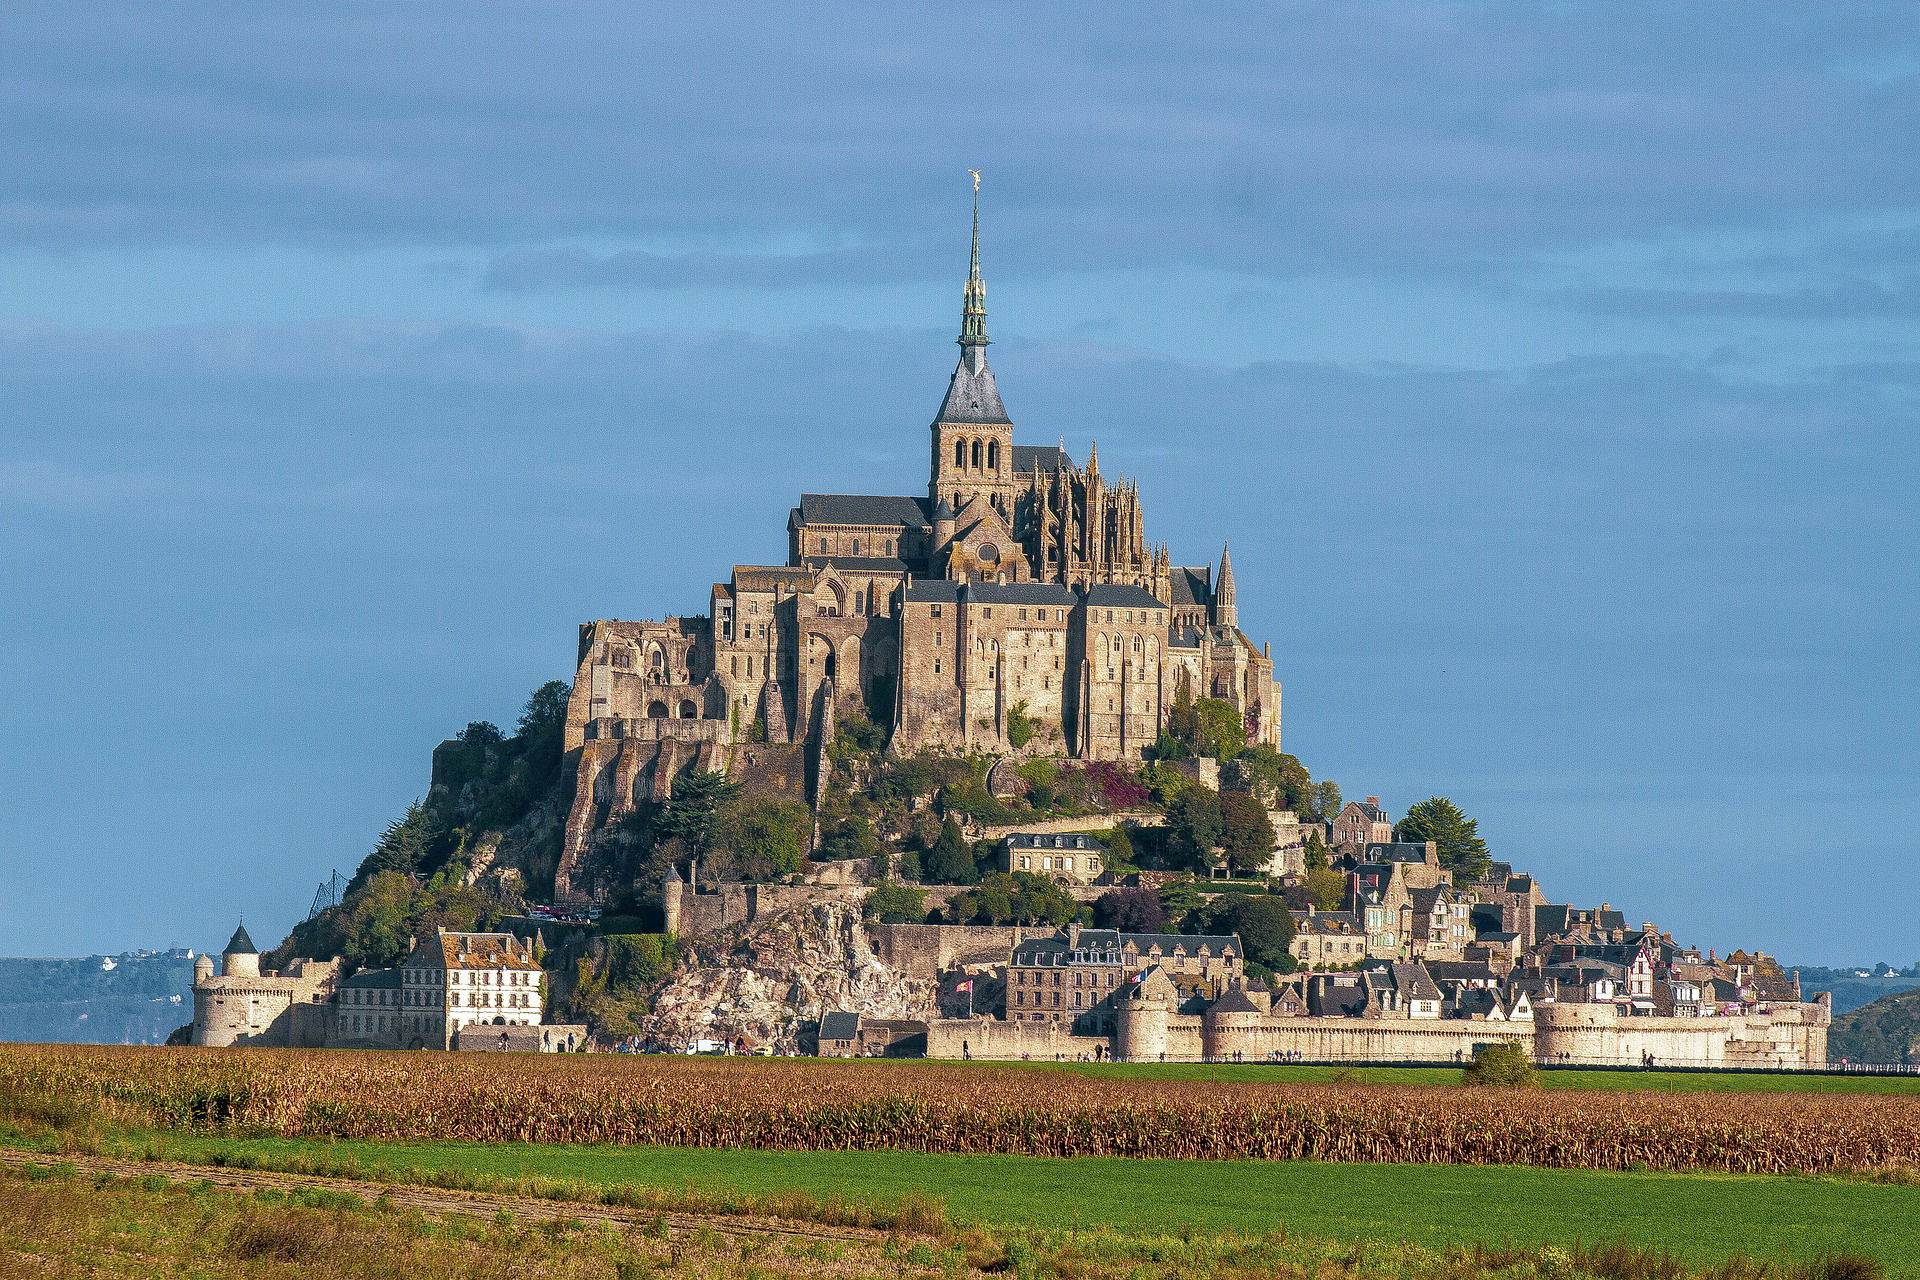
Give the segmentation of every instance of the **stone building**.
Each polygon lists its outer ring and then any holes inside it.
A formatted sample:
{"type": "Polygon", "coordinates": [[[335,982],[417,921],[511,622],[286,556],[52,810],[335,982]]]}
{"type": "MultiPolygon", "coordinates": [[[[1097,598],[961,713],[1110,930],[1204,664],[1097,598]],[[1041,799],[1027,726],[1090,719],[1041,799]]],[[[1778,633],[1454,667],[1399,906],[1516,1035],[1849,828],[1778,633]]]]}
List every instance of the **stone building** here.
{"type": "Polygon", "coordinates": [[[1070,885],[1092,885],[1107,875],[1104,845],[1095,837],[1086,833],[1045,833],[1017,832],[1003,838],[997,868],[1004,872],[1022,871],[1044,876],[1070,885]]]}
{"type": "Polygon", "coordinates": [[[195,962],[193,986],[194,1012],[190,1035],[190,1044],[212,1046],[316,1047],[325,1043],[331,1030],[332,1000],[342,967],[339,961],[296,960],[288,970],[262,972],[260,957],[243,924],[237,928],[222,953],[221,972],[215,975],[211,958],[203,953],[195,962]]]}
{"type": "Polygon", "coordinates": [[[1332,822],[1332,847],[1337,851],[1351,855],[1358,855],[1370,844],[1385,844],[1393,841],[1393,824],[1381,807],[1378,796],[1368,796],[1364,802],[1347,801],[1332,822]]]}
{"type": "Polygon", "coordinates": [[[1070,925],[1055,935],[1022,941],[1013,948],[1006,976],[1006,1017],[1013,1022],[1055,1023],[1093,1034],[1112,1033],[1116,998],[1149,968],[1162,972],[1187,1000],[1212,1001],[1245,972],[1239,938],[1227,935],[1139,934],[1070,925]]]}
{"type": "Polygon", "coordinates": [[[1081,466],[1060,446],[1019,444],[989,363],[977,206],[957,365],[929,430],[929,472],[925,495],[803,494],[787,516],[785,565],[738,565],[709,591],[706,614],[653,621],[599,620],[581,626],[566,739],[577,783],[556,882],[559,896],[578,899],[606,891],[608,874],[589,857],[595,835],[637,807],[666,797],[675,776],[690,769],[738,768],[736,745],[753,742],[759,771],[808,792],[837,714],[859,711],[889,730],[894,750],[1015,751],[1094,759],[1139,758],[1155,742],[1179,689],[1229,702],[1246,720],[1253,742],[1280,745],[1281,692],[1269,654],[1239,630],[1234,565],[1224,547],[1217,567],[1175,565],[1167,546],[1149,541],[1139,481],[1103,473],[1096,446],[1081,466]]]}

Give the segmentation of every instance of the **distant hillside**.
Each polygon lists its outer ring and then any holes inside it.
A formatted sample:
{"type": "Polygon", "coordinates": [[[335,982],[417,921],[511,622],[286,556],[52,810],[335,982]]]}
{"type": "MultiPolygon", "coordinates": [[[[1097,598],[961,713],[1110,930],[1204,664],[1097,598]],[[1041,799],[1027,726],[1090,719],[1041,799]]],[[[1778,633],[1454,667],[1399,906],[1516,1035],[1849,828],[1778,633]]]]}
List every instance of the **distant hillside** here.
{"type": "Polygon", "coordinates": [[[1872,976],[1862,976],[1863,968],[1828,968],[1816,966],[1791,966],[1799,975],[1806,998],[1811,999],[1821,992],[1831,992],[1835,1015],[1862,1007],[1883,996],[1920,988],[1920,966],[1897,972],[1882,964],[1872,976]]]}
{"type": "Polygon", "coordinates": [[[191,1019],[192,956],[183,950],[74,958],[0,958],[0,1041],[155,1044],[164,1042],[169,1033],[191,1019]]]}
{"type": "Polygon", "coordinates": [[[1920,1063],[1920,989],[1911,989],[1881,997],[1862,1007],[1834,1017],[1829,1037],[1829,1060],[1874,1063],[1920,1063]]]}

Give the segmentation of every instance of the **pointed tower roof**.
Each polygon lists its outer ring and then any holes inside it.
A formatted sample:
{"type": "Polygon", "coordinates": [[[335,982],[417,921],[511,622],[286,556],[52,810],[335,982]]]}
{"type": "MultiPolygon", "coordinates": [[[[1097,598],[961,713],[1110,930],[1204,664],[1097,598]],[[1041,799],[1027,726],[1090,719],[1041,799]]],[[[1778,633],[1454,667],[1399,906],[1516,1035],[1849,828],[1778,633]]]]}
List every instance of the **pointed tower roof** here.
{"type": "Polygon", "coordinates": [[[980,271],[978,176],[976,172],[970,266],[963,299],[963,323],[958,342],[963,351],[936,421],[969,424],[1010,425],[984,350],[990,342],[986,332],[985,290],[980,271]]]}
{"type": "Polygon", "coordinates": [[[242,954],[258,954],[257,950],[242,922],[236,929],[224,950],[223,954],[231,955],[242,954]]]}
{"type": "Polygon", "coordinates": [[[957,514],[952,504],[943,494],[939,499],[933,511],[931,518],[935,521],[952,520],[956,518],[957,514]]]}
{"type": "Polygon", "coordinates": [[[1223,550],[1218,577],[1214,587],[1214,613],[1216,623],[1222,626],[1237,626],[1236,594],[1228,545],[1223,542],[1223,550]]]}

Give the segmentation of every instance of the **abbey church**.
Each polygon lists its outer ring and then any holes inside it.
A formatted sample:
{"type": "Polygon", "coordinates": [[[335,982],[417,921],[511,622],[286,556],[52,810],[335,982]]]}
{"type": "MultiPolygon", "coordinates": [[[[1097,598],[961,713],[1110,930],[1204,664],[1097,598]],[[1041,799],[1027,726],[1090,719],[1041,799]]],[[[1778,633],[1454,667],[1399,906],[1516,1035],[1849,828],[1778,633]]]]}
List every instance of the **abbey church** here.
{"type": "Polygon", "coordinates": [[[1250,742],[1280,745],[1281,693],[1268,652],[1238,629],[1231,558],[1223,546],[1218,567],[1175,564],[1167,547],[1149,542],[1138,483],[1102,475],[1096,446],[1080,466],[1061,447],[1019,444],[990,367],[977,198],[957,364],[930,430],[930,471],[925,495],[803,494],[788,516],[786,564],[734,566],[727,581],[712,585],[707,614],[652,621],[602,620],[582,625],[566,746],[577,763],[576,790],[556,887],[564,895],[592,892],[582,855],[593,834],[642,802],[665,798],[673,777],[691,768],[721,769],[786,786],[806,800],[837,717],[861,713],[889,732],[892,751],[1027,753],[1087,759],[1140,758],[1155,742],[1179,692],[1226,701],[1243,714],[1250,742]]]}

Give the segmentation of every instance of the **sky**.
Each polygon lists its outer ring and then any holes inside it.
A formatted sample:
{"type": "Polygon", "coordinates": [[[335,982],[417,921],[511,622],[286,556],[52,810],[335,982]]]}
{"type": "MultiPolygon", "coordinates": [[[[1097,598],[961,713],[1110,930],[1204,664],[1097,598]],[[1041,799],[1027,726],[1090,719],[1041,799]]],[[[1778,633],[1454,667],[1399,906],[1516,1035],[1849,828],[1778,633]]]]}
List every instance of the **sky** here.
{"type": "Polygon", "coordinates": [[[1495,856],[1536,873],[1554,900],[1610,904],[1694,943],[1820,965],[1920,958],[1909,814],[1920,806],[1920,453],[1914,442],[1920,387],[1920,13],[1907,3],[1344,3],[844,5],[545,3],[102,4],[0,10],[0,686],[0,952],[49,955],[220,944],[240,916],[264,943],[300,917],[331,868],[349,871],[427,782],[431,747],[475,718],[510,726],[534,686],[571,675],[578,622],[696,611],[730,564],[777,561],[797,493],[922,491],[928,426],[955,358],[972,167],[981,171],[991,357],[1018,435],[1141,479],[1150,536],[1200,564],[1231,538],[1243,628],[1271,646],[1285,693],[1285,745],[1315,772],[1394,811],[1440,793],[1476,816],[1495,856]]]}

